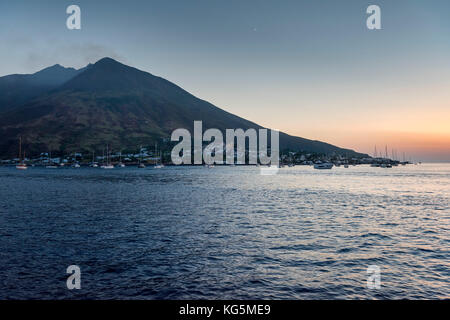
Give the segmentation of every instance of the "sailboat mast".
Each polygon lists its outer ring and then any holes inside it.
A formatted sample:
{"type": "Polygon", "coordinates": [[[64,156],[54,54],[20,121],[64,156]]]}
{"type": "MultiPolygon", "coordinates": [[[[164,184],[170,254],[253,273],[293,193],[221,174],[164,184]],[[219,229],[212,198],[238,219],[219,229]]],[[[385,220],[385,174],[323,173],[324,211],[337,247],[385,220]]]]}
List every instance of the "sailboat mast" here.
{"type": "Polygon", "coordinates": [[[21,149],[22,139],[20,136],[19,141],[19,160],[21,160],[21,149]]]}

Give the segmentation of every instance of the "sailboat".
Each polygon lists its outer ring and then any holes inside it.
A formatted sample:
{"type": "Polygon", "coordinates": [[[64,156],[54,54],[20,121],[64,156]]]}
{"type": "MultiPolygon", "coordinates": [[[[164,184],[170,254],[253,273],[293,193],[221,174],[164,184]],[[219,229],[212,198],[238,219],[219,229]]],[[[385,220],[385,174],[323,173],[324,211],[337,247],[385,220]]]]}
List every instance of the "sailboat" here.
{"type": "Polygon", "coordinates": [[[405,154],[403,151],[403,162],[401,163],[404,167],[406,165],[405,154]]]}
{"type": "Polygon", "coordinates": [[[140,156],[139,161],[138,168],[142,168],[141,169],[146,168],[145,164],[142,162],[142,145],[140,148],[140,156]]]}
{"type": "Polygon", "coordinates": [[[109,156],[109,147],[107,144],[106,164],[105,162],[101,167],[103,169],[114,169],[114,166],[110,163],[109,156]]]}
{"type": "Polygon", "coordinates": [[[98,165],[95,161],[95,151],[93,151],[92,154],[92,161],[90,167],[95,168],[99,167],[98,166],[98,165]]]}
{"type": "Polygon", "coordinates": [[[125,165],[126,164],[122,163],[121,158],[121,153],[120,151],[119,158],[119,163],[115,166],[121,168],[125,167],[125,165]]]}
{"type": "MultiPolygon", "coordinates": [[[[162,153],[160,150],[159,165],[157,162],[154,166],[155,169],[159,169],[164,167],[164,165],[162,163],[162,153]]],[[[157,154],[157,145],[155,142],[155,154],[157,154]]]]}
{"type": "Polygon", "coordinates": [[[388,157],[388,149],[386,144],[385,149],[385,159],[386,163],[383,164],[385,165],[381,167],[385,168],[392,168],[392,166],[388,157]]]}
{"type": "Polygon", "coordinates": [[[20,136],[19,143],[19,157],[20,163],[16,165],[16,169],[22,170],[26,170],[28,168],[26,164],[25,165],[25,151],[24,154],[24,158],[22,161],[21,158],[21,148],[22,140],[20,136]]]}
{"type": "Polygon", "coordinates": [[[377,161],[378,157],[377,148],[375,144],[374,151],[374,156],[373,161],[370,166],[373,167],[379,167],[382,165],[377,161]]]}
{"type": "Polygon", "coordinates": [[[48,161],[48,165],[46,165],[46,168],[51,169],[55,169],[59,168],[52,162],[51,152],[49,152],[48,161]]]}

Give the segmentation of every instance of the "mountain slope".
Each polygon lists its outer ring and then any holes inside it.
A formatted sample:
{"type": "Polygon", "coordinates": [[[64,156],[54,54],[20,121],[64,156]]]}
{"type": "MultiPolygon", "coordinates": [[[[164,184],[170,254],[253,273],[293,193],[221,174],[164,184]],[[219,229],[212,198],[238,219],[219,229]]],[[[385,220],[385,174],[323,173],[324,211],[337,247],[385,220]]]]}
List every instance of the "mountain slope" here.
{"type": "MultiPolygon", "coordinates": [[[[192,130],[194,120],[203,120],[203,128],[217,128],[223,130],[228,128],[257,129],[261,126],[227,112],[207,102],[197,98],[181,88],[164,79],[122,64],[110,58],[104,58],[79,73],[52,91],[0,115],[0,154],[15,154],[17,147],[17,139],[19,135],[23,136],[26,148],[32,152],[40,152],[50,150],[58,150],[66,152],[79,151],[101,150],[107,142],[115,149],[135,148],[139,145],[149,145],[160,138],[168,138],[174,129],[181,128],[192,130]]],[[[360,155],[355,152],[317,141],[313,141],[280,133],[280,147],[313,152],[329,153],[333,152],[352,155],[360,155]]]]}
{"type": "Polygon", "coordinates": [[[0,78],[0,112],[5,112],[23,104],[37,97],[58,87],[72,78],[85,69],[77,70],[73,68],[65,68],[59,65],[54,65],[33,74],[17,74],[1,77],[0,78]]]}

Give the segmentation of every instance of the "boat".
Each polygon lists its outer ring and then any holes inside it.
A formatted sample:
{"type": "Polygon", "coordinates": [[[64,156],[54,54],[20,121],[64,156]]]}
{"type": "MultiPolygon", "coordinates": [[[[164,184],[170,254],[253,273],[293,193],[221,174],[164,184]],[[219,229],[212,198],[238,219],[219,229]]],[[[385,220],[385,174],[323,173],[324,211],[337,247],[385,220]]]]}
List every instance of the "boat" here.
{"type": "Polygon", "coordinates": [[[369,166],[374,167],[379,167],[382,166],[378,163],[373,163],[369,166]]]}
{"type": "Polygon", "coordinates": [[[104,169],[114,169],[114,166],[110,163],[109,156],[109,146],[107,145],[106,159],[106,163],[105,163],[99,168],[104,169]]]}
{"type": "Polygon", "coordinates": [[[92,163],[91,161],[90,167],[95,168],[99,167],[98,166],[98,165],[95,161],[95,151],[93,151],[92,156],[92,163]]]}
{"type": "Polygon", "coordinates": [[[25,151],[24,154],[24,158],[23,160],[20,160],[21,159],[21,146],[22,140],[20,136],[19,143],[19,157],[20,163],[16,165],[16,169],[20,170],[24,170],[28,169],[27,165],[25,163],[25,151]]]}
{"type": "Polygon", "coordinates": [[[314,164],[314,169],[332,169],[333,165],[332,163],[316,163],[318,164],[314,164]]]}
{"type": "Polygon", "coordinates": [[[138,166],[138,168],[142,169],[147,167],[145,165],[142,161],[142,146],[140,146],[140,156],[138,166]]]}
{"type": "Polygon", "coordinates": [[[349,166],[350,165],[346,164],[345,163],[344,168],[349,168],[349,166]]]}
{"type": "Polygon", "coordinates": [[[49,164],[45,166],[45,168],[50,169],[56,169],[58,168],[57,164],[52,161],[52,159],[51,152],[49,152],[47,161],[48,163],[49,164]]]}
{"type": "Polygon", "coordinates": [[[74,168],[80,168],[81,166],[77,163],[75,163],[71,166],[74,168]]]}
{"type": "MultiPolygon", "coordinates": [[[[163,163],[162,162],[162,153],[160,150],[159,155],[159,163],[157,162],[154,166],[155,169],[160,169],[164,167],[163,163]]],[[[155,142],[155,154],[158,154],[157,149],[157,145],[155,142]]]]}
{"type": "Polygon", "coordinates": [[[119,158],[119,163],[117,163],[116,167],[121,168],[125,167],[125,165],[126,164],[122,163],[121,158],[121,153],[120,151],[119,158]]]}

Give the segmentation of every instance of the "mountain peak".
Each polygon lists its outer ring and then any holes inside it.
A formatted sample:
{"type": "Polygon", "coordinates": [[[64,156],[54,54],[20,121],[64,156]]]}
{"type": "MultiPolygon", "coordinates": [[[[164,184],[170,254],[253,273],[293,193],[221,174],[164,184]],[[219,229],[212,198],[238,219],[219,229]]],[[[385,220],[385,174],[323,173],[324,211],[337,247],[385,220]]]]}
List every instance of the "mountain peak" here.
{"type": "Polygon", "coordinates": [[[123,64],[109,57],[105,57],[97,61],[94,65],[123,65],[123,64]]]}
{"type": "Polygon", "coordinates": [[[35,75],[37,74],[41,74],[47,72],[59,72],[65,70],[76,70],[73,68],[68,67],[70,68],[63,67],[63,66],[59,64],[55,64],[55,65],[45,68],[35,73],[35,75]]]}
{"type": "Polygon", "coordinates": [[[128,66],[108,57],[106,57],[99,60],[92,65],[87,66],[85,70],[65,84],[61,89],[64,90],[87,91],[111,91],[122,92],[125,90],[147,90],[155,85],[156,78],[150,74],[132,67],[128,66]]]}
{"type": "Polygon", "coordinates": [[[60,85],[65,82],[77,75],[79,71],[73,68],[69,67],[68,68],[64,67],[59,64],[54,65],[43,69],[31,75],[30,74],[30,79],[34,84],[38,85],[55,86],[60,85]]]}
{"type": "Polygon", "coordinates": [[[62,65],[58,64],[54,64],[54,65],[47,68],[45,69],[53,69],[51,68],[57,69],[64,68],[62,65]]]}

